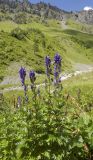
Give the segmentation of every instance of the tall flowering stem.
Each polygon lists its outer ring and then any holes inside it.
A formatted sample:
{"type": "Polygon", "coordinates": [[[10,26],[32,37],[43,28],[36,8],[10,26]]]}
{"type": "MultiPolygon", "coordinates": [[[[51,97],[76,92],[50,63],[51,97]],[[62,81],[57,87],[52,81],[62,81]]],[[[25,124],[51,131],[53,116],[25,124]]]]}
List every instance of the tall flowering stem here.
{"type": "Polygon", "coordinates": [[[59,54],[57,52],[56,55],[54,57],[54,80],[56,85],[58,85],[60,81],[60,76],[59,78],[61,71],[61,64],[62,60],[59,54]]]}
{"type": "Polygon", "coordinates": [[[34,71],[30,71],[29,76],[31,83],[31,89],[34,95],[34,100],[36,103],[36,87],[35,82],[36,78],[35,73],[34,71]]]}
{"type": "Polygon", "coordinates": [[[46,70],[46,74],[48,78],[50,78],[51,70],[51,60],[49,56],[46,56],[45,59],[46,70]]]}
{"type": "Polygon", "coordinates": [[[20,68],[19,73],[22,85],[24,88],[25,101],[27,102],[28,101],[27,92],[27,87],[25,83],[26,72],[25,68],[21,67],[21,70],[20,68]]]}
{"type": "Polygon", "coordinates": [[[37,118],[38,113],[38,109],[37,106],[38,108],[37,99],[37,94],[35,80],[36,82],[36,76],[34,71],[30,71],[29,76],[31,83],[31,88],[33,95],[33,100],[32,98],[33,105],[35,109],[36,115],[36,120],[37,118]]]}
{"type": "Polygon", "coordinates": [[[24,87],[25,83],[26,72],[25,68],[21,67],[21,70],[20,68],[19,73],[22,85],[23,85],[24,87]]]}
{"type": "Polygon", "coordinates": [[[45,59],[46,72],[47,77],[49,82],[49,98],[50,96],[50,86],[51,80],[50,82],[51,69],[51,60],[49,56],[46,56],[45,59]]]}
{"type": "Polygon", "coordinates": [[[54,100],[59,106],[60,102],[60,100],[59,102],[61,95],[62,97],[62,92],[61,92],[63,88],[61,82],[60,84],[61,80],[60,76],[61,70],[62,64],[61,66],[62,60],[61,56],[60,56],[57,52],[54,57],[54,100]]]}

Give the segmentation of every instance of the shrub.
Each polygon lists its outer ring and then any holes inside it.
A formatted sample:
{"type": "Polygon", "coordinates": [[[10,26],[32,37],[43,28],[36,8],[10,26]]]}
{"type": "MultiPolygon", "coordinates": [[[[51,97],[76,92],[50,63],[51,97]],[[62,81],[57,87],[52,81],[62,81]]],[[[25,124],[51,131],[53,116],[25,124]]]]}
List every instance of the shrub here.
{"type": "Polygon", "coordinates": [[[20,28],[16,28],[11,31],[11,35],[19,40],[20,40],[24,39],[27,33],[27,32],[23,30],[20,28]]]}
{"type": "Polygon", "coordinates": [[[16,14],[14,18],[14,22],[16,22],[18,24],[26,24],[27,22],[27,20],[26,13],[20,13],[16,14]]]}

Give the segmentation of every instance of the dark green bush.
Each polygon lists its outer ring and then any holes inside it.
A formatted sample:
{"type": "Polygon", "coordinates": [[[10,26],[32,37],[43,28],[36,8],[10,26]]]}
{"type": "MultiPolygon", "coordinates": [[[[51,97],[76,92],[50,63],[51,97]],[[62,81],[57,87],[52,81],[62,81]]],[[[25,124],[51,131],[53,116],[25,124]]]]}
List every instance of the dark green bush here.
{"type": "Polygon", "coordinates": [[[23,30],[20,28],[16,28],[11,31],[11,35],[19,40],[20,40],[24,39],[27,33],[27,32],[23,30]]]}

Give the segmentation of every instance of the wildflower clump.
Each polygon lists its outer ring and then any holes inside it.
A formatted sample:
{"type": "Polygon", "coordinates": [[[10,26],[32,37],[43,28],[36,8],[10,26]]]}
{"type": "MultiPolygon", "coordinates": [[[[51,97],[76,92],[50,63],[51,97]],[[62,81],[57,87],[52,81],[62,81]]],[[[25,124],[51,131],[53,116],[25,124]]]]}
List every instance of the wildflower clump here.
{"type": "Polygon", "coordinates": [[[29,77],[31,82],[31,89],[33,93],[33,99],[36,104],[36,95],[37,97],[36,88],[35,82],[36,80],[36,76],[34,71],[30,71],[29,73],[29,77]]]}
{"type": "Polygon", "coordinates": [[[58,84],[60,82],[60,78],[61,68],[61,60],[62,62],[61,56],[57,53],[54,57],[54,78],[55,84],[58,84]]]}
{"type": "Polygon", "coordinates": [[[26,72],[25,68],[21,67],[21,70],[20,68],[19,73],[21,80],[22,85],[25,85],[25,82],[26,72]]]}
{"type": "Polygon", "coordinates": [[[45,59],[47,79],[47,89],[39,91],[44,85],[43,84],[36,86],[36,75],[34,71],[29,71],[29,76],[31,84],[31,88],[32,94],[28,95],[33,99],[27,99],[27,85],[25,81],[26,76],[26,72],[25,68],[21,68],[19,72],[21,80],[22,86],[24,87],[25,97],[25,106],[22,97],[19,95],[17,99],[13,94],[12,102],[7,100],[1,92],[0,95],[1,100],[0,113],[0,159],[4,160],[6,159],[13,160],[17,159],[18,160],[61,160],[93,160],[93,91],[91,90],[87,94],[83,92],[82,88],[78,90],[75,96],[75,92],[70,93],[66,92],[61,92],[61,85],[60,81],[61,65],[62,59],[58,53],[54,56],[53,63],[48,55],[45,59]],[[55,84],[50,88],[52,80],[51,77],[52,77],[55,84]],[[52,73],[55,73],[51,75],[51,68],[55,67],[52,73]],[[12,103],[15,106],[13,111],[12,103]],[[17,101],[17,107],[16,104],[16,99],[17,101]],[[21,105],[21,109],[15,109],[20,108],[21,105]]]}
{"type": "Polygon", "coordinates": [[[20,68],[19,73],[22,85],[24,88],[24,90],[25,102],[28,102],[28,98],[27,93],[28,89],[26,83],[25,85],[26,72],[25,68],[21,67],[21,70],[20,68]]]}
{"type": "Polygon", "coordinates": [[[29,76],[31,84],[31,89],[32,91],[35,87],[35,82],[36,78],[35,73],[34,71],[30,71],[29,76]]]}
{"type": "Polygon", "coordinates": [[[34,71],[30,71],[29,76],[31,82],[33,85],[36,79],[35,74],[35,72],[34,71]]]}
{"type": "Polygon", "coordinates": [[[50,78],[51,70],[51,60],[49,56],[46,56],[45,59],[46,70],[46,74],[48,78],[50,78]]]}

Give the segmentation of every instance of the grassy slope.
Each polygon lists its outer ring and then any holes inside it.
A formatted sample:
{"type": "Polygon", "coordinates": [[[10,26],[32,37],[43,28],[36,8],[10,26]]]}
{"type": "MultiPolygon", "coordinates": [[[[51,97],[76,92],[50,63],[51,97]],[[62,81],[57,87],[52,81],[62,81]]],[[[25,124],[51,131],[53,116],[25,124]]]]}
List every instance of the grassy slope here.
{"type": "Polygon", "coordinates": [[[90,33],[91,34],[92,33],[93,35],[93,25],[84,24],[73,20],[72,19],[68,19],[66,22],[66,23],[69,27],[83,32],[90,33]]]}
{"type": "Polygon", "coordinates": [[[72,69],[71,68],[74,63],[92,63],[93,61],[93,55],[92,57],[93,49],[92,45],[93,43],[93,36],[85,33],[82,33],[78,31],[69,30],[63,31],[59,22],[57,22],[52,20],[47,23],[49,24],[44,24],[33,22],[29,24],[26,24],[18,25],[14,23],[9,21],[5,22],[0,22],[0,61],[1,59],[0,68],[0,74],[1,80],[5,73],[8,75],[12,73],[16,75],[18,71],[20,65],[24,64],[26,66],[30,66],[30,68],[34,68],[38,73],[39,70],[44,73],[44,57],[49,54],[52,58],[54,56],[55,52],[59,52],[62,55],[63,59],[63,69],[66,70],[72,69]],[[19,27],[25,30],[29,29],[27,28],[33,28],[38,29],[42,32],[35,31],[31,32],[30,31],[24,39],[20,40],[14,37],[10,34],[12,30],[13,29],[17,27],[19,27]],[[8,69],[6,71],[7,66],[11,66],[14,62],[18,62],[16,63],[19,64],[15,69],[15,72],[14,70],[10,72],[8,69]],[[34,50],[36,43],[38,46],[38,51],[34,52],[34,50]],[[87,44],[92,44],[90,45],[87,48],[87,44]],[[44,36],[41,36],[43,32],[44,36]]]}
{"type": "Polygon", "coordinates": [[[80,88],[84,90],[84,92],[87,91],[87,87],[91,88],[92,90],[93,88],[93,72],[89,73],[84,73],[80,75],[74,76],[76,77],[72,77],[69,79],[64,81],[63,84],[64,88],[68,90],[75,88],[80,88]]]}

